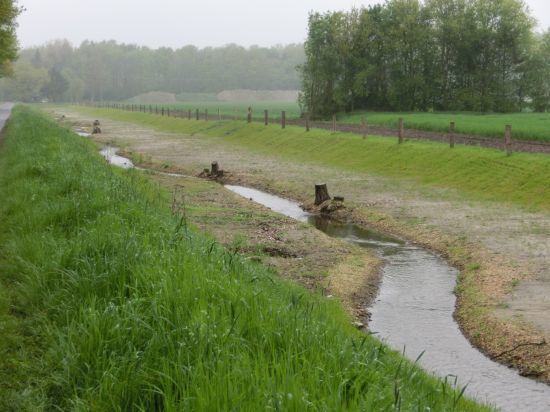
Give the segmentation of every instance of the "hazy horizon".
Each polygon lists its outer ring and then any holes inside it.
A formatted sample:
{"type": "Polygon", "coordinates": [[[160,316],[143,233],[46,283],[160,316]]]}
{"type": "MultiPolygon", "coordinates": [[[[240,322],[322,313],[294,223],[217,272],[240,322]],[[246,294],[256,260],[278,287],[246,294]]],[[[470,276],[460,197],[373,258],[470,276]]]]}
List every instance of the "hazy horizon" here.
{"type": "MultiPolygon", "coordinates": [[[[120,43],[132,44],[154,48],[163,47],[179,48],[188,45],[200,47],[218,47],[232,43],[247,47],[256,45],[265,47],[303,42],[307,34],[307,19],[310,11],[348,10],[352,8],[381,3],[380,0],[361,1],[347,0],[305,0],[300,2],[285,0],[267,3],[249,0],[235,0],[231,2],[215,0],[205,3],[188,5],[176,0],[170,0],[152,5],[139,3],[134,0],[95,0],[92,6],[82,0],[18,0],[26,9],[19,18],[18,36],[21,48],[36,46],[55,40],[65,39],[77,46],[83,41],[105,41],[114,40],[120,43]]],[[[539,20],[538,30],[546,30],[550,25],[550,3],[546,0],[526,0],[533,16],[539,20]]]]}

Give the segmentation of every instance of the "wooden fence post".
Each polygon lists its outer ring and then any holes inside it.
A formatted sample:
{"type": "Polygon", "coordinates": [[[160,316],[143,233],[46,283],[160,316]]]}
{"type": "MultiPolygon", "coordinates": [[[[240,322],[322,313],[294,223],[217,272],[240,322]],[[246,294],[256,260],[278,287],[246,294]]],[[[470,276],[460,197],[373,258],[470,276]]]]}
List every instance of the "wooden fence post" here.
{"type": "Polygon", "coordinates": [[[208,109],[205,109],[205,121],[208,121],[208,109]]]}
{"type": "Polygon", "coordinates": [[[167,108],[167,116],[170,117],[170,110],[171,109],[167,108]]]}
{"type": "Polygon", "coordinates": [[[510,125],[506,125],[505,130],[505,145],[507,157],[512,155],[512,126],[510,125]]]}
{"type": "Polygon", "coordinates": [[[286,111],[282,111],[281,114],[281,125],[284,130],[286,127],[286,111]]]}
{"type": "Polygon", "coordinates": [[[222,120],[220,110],[219,108],[217,109],[218,121],[221,121],[222,120]]]}
{"type": "Polygon", "coordinates": [[[188,120],[191,120],[191,109],[188,109],[188,120]]]}
{"type": "Polygon", "coordinates": [[[196,109],[196,120],[199,120],[200,116],[199,113],[199,109],[196,109]]]}
{"type": "Polygon", "coordinates": [[[157,114],[160,112],[158,110],[158,106],[155,106],[155,114],[159,115],[157,114]]]}
{"type": "Polygon", "coordinates": [[[335,133],[336,133],[336,116],[337,115],[333,114],[332,119],[332,132],[335,133]]]}
{"type": "Polygon", "coordinates": [[[361,119],[362,129],[362,135],[363,139],[366,139],[367,137],[367,122],[364,116],[363,115],[361,119]]]}
{"type": "Polygon", "coordinates": [[[268,112],[267,108],[265,111],[264,109],[264,125],[267,126],[269,122],[268,112]]]}
{"type": "Polygon", "coordinates": [[[454,148],[455,144],[455,122],[450,122],[449,129],[449,138],[450,148],[454,148]]]}
{"type": "Polygon", "coordinates": [[[309,132],[310,130],[310,117],[309,112],[305,114],[305,120],[306,128],[306,132],[309,132]]]}
{"type": "Polygon", "coordinates": [[[252,109],[249,105],[247,113],[247,123],[251,123],[252,121],[252,109]]]}
{"type": "Polygon", "coordinates": [[[403,118],[399,118],[399,123],[398,138],[398,142],[399,144],[403,143],[404,133],[404,123],[403,118]]]}

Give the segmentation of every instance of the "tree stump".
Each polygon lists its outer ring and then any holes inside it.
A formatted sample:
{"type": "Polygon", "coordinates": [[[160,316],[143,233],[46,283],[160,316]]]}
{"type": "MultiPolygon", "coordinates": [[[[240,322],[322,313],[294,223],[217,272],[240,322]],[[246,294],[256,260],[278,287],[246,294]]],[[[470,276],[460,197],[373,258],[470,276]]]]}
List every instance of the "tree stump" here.
{"type": "Polygon", "coordinates": [[[218,176],[219,172],[219,165],[217,161],[213,161],[211,165],[211,175],[214,176],[218,176]]]}
{"type": "Polygon", "coordinates": [[[100,124],[99,120],[95,120],[93,123],[93,126],[100,126],[100,124]]]}
{"type": "Polygon", "coordinates": [[[93,129],[92,134],[101,134],[101,130],[99,126],[94,126],[93,129]]]}
{"type": "Polygon", "coordinates": [[[331,199],[328,192],[327,185],[325,184],[316,184],[315,187],[315,205],[318,206],[325,202],[326,201],[331,199]]]}

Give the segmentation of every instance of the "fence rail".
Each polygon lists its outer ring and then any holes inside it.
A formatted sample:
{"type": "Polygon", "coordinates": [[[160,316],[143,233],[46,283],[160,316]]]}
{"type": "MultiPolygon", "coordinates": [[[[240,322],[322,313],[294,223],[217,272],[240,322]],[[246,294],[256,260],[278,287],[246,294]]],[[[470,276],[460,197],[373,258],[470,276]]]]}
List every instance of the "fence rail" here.
{"type": "Polygon", "coordinates": [[[196,108],[192,117],[192,109],[186,110],[154,105],[88,102],[81,105],[94,107],[146,113],[189,120],[193,118],[197,121],[238,121],[262,123],[266,125],[278,124],[284,129],[287,125],[304,127],[308,132],[311,128],[329,130],[333,132],[344,132],[360,135],[364,138],[371,135],[397,138],[397,143],[402,143],[408,139],[427,140],[441,142],[448,142],[450,149],[454,148],[456,144],[477,146],[481,147],[501,149],[509,156],[514,152],[550,153],[550,143],[522,140],[513,140],[512,125],[506,125],[502,139],[472,135],[455,133],[456,122],[450,122],[449,131],[445,133],[406,129],[404,119],[398,118],[399,127],[396,129],[372,125],[368,124],[367,119],[363,118],[360,124],[338,123],[334,114],[331,121],[312,121],[307,113],[296,119],[288,119],[285,111],[281,111],[280,115],[272,116],[268,110],[263,110],[262,115],[255,117],[251,107],[244,113],[239,113],[236,109],[233,115],[222,114],[218,108],[216,114],[209,113],[207,109],[201,110],[196,108]]]}

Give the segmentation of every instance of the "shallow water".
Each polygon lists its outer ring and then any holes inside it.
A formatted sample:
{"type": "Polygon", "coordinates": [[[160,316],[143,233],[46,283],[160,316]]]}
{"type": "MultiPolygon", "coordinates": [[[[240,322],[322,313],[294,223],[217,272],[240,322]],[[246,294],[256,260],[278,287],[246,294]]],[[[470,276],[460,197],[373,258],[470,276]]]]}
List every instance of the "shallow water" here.
{"type": "Polygon", "coordinates": [[[397,351],[405,351],[405,355],[413,361],[423,354],[419,362],[424,368],[442,378],[446,377],[452,382],[456,381],[460,387],[467,385],[465,395],[496,406],[504,411],[550,411],[550,386],[522,377],[515,371],[492,361],[472,346],[462,334],[454,320],[455,296],[453,292],[456,282],[457,270],[448,265],[445,260],[429,251],[351,224],[341,224],[304,212],[297,203],[253,189],[237,186],[225,186],[230,190],[280,213],[303,222],[308,222],[332,237],[344,239],[353,243],[373,249],[384,259],[383,276],[378,297],[369,309],[372,316],[369,327],[371,331],[397,351]]]}
{"type": "Polygon", "coordinates": [[[78,128],[74,130],[74,133],[81,137],[90,137],[91,135],[91,134],[87,132],[83,129],[78,128]]]}
{"type": "Polygon", "coordinates": [[[105,146],[99,153],[111,164],[126,169],[134,168],[134,165],[131,160],[117,155],[118,148],[113,147],[109,146],[105,146]]]}

